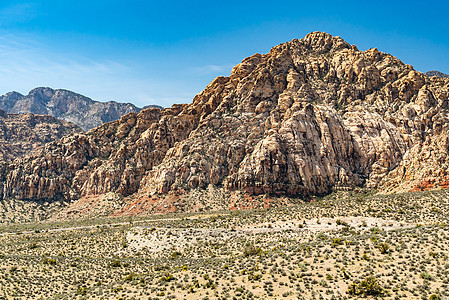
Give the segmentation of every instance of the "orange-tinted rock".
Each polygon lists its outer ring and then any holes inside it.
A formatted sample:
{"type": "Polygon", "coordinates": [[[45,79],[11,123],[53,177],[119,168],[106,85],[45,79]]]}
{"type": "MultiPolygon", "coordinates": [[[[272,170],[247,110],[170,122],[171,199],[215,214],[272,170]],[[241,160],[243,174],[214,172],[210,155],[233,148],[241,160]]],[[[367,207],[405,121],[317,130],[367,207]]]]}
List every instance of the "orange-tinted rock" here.
{"type": "Polygon", "coordinates": [[[163,110],[152,109],[126,115],[117,121],[105,124],[86,133],[75,135],[47,145],[40,151],[6,170],[2,183],[3,197],[32,198],[50,198],[59,196],[72,199],[111,192],[127,195],[136,193],[148,197],[165,193],[180,194],[187,190],[213,186],[255,194],[279,194],[303,196],[328,193],[334,189],[349,189],[356,186],[382,187],[382,191],[409,190],[431,176],[438,178],[448,175],[447,157],[449,80],[426,76],[392,56],[373,49],[361,52],[340,38],[315,31],[300,40],[293,40],[275,47],[267,54],[257,54],[246,59],[233,69],[230,77],[218,77],[193,99],[192,104],[178,105],[163,110]]]}

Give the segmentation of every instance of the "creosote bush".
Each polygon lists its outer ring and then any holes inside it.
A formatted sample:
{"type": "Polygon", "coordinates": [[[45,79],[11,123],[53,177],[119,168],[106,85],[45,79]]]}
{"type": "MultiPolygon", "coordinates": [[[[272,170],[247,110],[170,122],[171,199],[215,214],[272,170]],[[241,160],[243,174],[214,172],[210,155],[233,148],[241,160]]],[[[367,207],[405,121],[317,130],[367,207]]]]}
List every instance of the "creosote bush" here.
{"type": "Polygon", "coordinates": [[[379,282],[377,278],[373,276],[369,276],[357,283],[352,283],[349,288],[348,290],[348,294],[352,295],[363,296],[378,296],[382,295],[383,291],[383,289],[379,282]]]}
{"type": "Polygon", "coordinates": [[[169,282],[175,280],[175,277],[170,273],[166,272],[160,279],[160,281],[167,282],[169,282]]]}
{"type": "Polygon", "coordinates": [[[388,243],[384,242],[377,244],[377,247],[379,250],[381,254],[387,254],[390,250],[390,245],[388,243]]]}
{"type": "Polygon", "coordinates": [[[43,264],[54,265],[56,265],[57,262],[56,259],[50,258],[45,257],[42,261],[43,264]]]}

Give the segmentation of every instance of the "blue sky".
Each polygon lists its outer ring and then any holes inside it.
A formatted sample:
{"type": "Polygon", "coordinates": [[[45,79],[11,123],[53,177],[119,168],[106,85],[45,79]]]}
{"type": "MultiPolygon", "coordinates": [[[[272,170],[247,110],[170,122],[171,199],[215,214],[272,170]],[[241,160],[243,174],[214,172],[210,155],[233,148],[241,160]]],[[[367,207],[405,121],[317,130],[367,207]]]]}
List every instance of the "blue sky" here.
{"type": "Polygon", "coordinates": [[[448,17],[449,5],[444,1],[289,1],[193,1],[91,0],[87,1],[47,0],[12,1],[0,0],[0,94],[15,90],[25,94],[34,87],[43,86],[68,89],[101,101],[113,100],[134,103],[139,106],[154,104],[168,106],[174,103],[188,103],[216,76],[229,75],[232,67],[246,57],[256,53],[267,53],[271,47],[294,38],[302,38],[309,32],[319,30],[340,36],[363,51],[375,46],[382,51],[393,54],[419,71],[438,70],[449,74],[449,34],[448,17]]]}

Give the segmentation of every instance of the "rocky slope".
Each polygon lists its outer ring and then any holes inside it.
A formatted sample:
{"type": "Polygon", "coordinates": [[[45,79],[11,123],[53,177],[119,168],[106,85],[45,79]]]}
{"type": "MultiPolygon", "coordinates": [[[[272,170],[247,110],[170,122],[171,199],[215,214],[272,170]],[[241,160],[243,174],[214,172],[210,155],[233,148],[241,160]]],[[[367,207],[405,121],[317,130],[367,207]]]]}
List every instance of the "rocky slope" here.
{"type": "Polygon", "coordinates": [[[431,71],[429,71],[425,73],[428,76],[436,76],[440,78],[445,78],[449,77],[449,75],[443,73],[435,70],[431,71]]]}
{"type": "Polygon", "coordinates": [[[268,54],[257,54],[245,59],[232,70],[231,76],[215,78],[189,105],[175,105],[164,110],[150,109],[124,116],[120,120],[105,124],[86,133],[76,134],[46,145],[41,151],[23,159],[4,172],[1,179],[1,197],[27,199],[74,199],[113,192],[124,196],[134,194],[147,197],[151,201],[151,195],[167,194],[181,194],[190,189],[211,187],[229,190],[241,190],[251,194],[283,194],[291,196],[304,196],[329,193],[334,189],[349,189],[357,186],[380,187],[385,191],[412,189],[427,180],[435,186],[444,184],[449,171],[447,160],[449,79],[426,76],[392,56],[374,49],[360,51],[340,38],[321,32],[314,32],[299,40],[294,40],[274,47],[268,54]]]}
{"type": "Polygon", "coordinates": [[[118,103],[113,101],[105,102],[99,102],[73,92],[60,89],[56,90],[41,87],[32,90],[25,96],[16,92],[10,92],[0,97],[0,109],[4,110],[9,113],[31,113],[43,115],[50,115],[57,118],[72,122],[80,126],[83,130],[87,131],[104,123],[116,120],[122,116],[130,112],[139,112],[141,109],[130,103],[118,103]]]}
{"type": "Polygon", "coordinates": [[[83,131],[79,127],[69,122],[56,119],[50,116],[45,116],[30,114],[8,114],[0,109],[0,160],[2,163],[11,162],[16,158],[25,156],[44,144],[57,140],[69,134],[83,131]]]}

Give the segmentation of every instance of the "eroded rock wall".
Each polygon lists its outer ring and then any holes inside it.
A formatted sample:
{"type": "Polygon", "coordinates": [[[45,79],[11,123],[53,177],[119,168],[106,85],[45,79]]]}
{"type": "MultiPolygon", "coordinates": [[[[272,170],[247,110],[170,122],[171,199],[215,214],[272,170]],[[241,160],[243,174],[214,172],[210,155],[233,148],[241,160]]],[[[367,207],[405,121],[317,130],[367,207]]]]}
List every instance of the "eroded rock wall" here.
{"type": "MultiPolygon", "coordinates": [[[[68,199],[76,199],[82,196],[114,192],[126,195],[136,193],[153,194],[205,187],[212,185],[229,189],[242,189],[249,193],[265,193],[299,195],[325,194],[336,188],[350,188],[356,186],[382,187],[393,190],[407,187],[399,179],[429,176],[421,167],[426,161],[417,157],[440,157],[434,151],[444,152],[448,132],[447,111],[449,79],[431,78],[416,71],[393,56],[374,49],[360,51],[340,38],[321,32],[314,32],[299,40],[294,40],[275,47],[267,54],[257,54],[245,59],[233,69],[230,77],[218,77],[193,99],[192,104],[178,105],[163,110],[152,109],[126,115],[119,120],[99,127],[85,134],[81,134],[50,144],[34,155],[9,168],[2,183],[3,197],[32,198],[51,198],[59,195],[68,199]]],[[[448,166],[435,163],[435,174],[446,174],[448,166]]]]}

